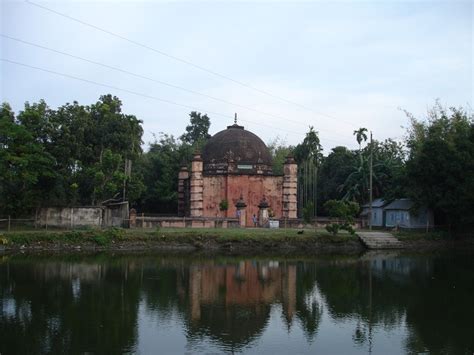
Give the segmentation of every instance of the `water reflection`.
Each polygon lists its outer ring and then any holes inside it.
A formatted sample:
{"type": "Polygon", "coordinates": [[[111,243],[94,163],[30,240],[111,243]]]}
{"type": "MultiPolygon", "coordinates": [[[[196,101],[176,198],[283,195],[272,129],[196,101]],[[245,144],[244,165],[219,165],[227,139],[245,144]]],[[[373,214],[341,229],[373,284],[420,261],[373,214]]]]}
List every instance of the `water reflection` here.
{"type": "Polygon", "coordinates": [[[261,353],[311,353],[317,351],[328,353],[407,352],[468,353],[474,350],[474,306],[474,266],[472,254],[449,254],[406,256],[394,254],[376,254],[357,257],[330,257],[314,259],[263,259],[154,256],[5,256],[0,259],[0,353],[120,353],[127,352],[156,353],[236,352],[261,353]]]}

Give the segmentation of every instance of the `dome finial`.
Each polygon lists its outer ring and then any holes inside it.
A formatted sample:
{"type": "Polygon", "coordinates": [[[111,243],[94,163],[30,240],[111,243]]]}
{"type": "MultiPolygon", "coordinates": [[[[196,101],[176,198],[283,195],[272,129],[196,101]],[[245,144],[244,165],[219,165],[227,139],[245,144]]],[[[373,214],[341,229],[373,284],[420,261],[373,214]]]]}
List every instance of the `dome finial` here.
{"type": "Polygon", "coordinates": [[[234,116],[234,124],[237,125],[237,113],[235,113],[234,116]]]}

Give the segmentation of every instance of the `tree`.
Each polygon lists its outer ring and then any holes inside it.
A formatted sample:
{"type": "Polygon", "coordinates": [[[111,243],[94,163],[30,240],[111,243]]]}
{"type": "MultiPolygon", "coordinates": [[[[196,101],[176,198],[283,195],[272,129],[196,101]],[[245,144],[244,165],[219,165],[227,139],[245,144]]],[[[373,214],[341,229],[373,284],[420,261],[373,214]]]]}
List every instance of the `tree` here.
{"type": "Polygon", "coordinates": [[[356,139],[359,145],[359,150],[361,150],[361,142],[364,141],[364,142],[367,141],[367,136],[366,132],[368,132],[367,128],[362,128],[362,127],[357,130],[354,130],[353,135],[357,136],[356,137],[356,139]]]}
{"type": "Polygon", "coordinates": [[[139,203],[142,209],[150,212],[165,213],[174,213],[177,211],[178,197],[178,173],[180,168],[184,162],[190,162],[192,157],[193,147],[176,139],[171,135],[161,133],[158,139],[151,143],[148,150],[143,156],[139,164],[139,168],[144,180],[146,188],[139,203]]]}
{"type": "Polygon", "coordinates": [[[16,119],[7,104],[2,107],[2,123],[5,134],[2,138],[4,142],[0,158],[0,164],[5,170],[2,193],[8,190],[8,184],[14,184],[25,187],[10,191],[15,197],[9,197],[8,203],[14,203],[16,211],[21,205],[23,213],[35,207],[51,205],[94,204],[113,197],[123,190],[124,182],[131,198],[136,198],[143,186],[138,175],[134,173],[125,174],[125,166],[136,162],[141,153],[142,122],[132,115],[127,115],[121,112],[121,102],[116,96],[104,95],[92,106],[80,106],[77,102],[67,103],[56,110],[52,109],[42,100],[37,103],[25,103],[24,110],[20,111],[16,119]],[[114,181],[120,176],[121,182],[114,181]]]}
{"type": "Polygon", "coordinates": [[[327,231],[335,235],[337,234],[340,229],[346,230],[353,235],[355,232],[352,226],[354,221],[354,217],[358,214],[360,209],[358,204],[354,202],[345,201],[341,200],[329,200],[323,205],[328,212],[331,217],[339,219],[341,223],[332,223],[326,227],[327,231]]]}
{"type": "Polygon", "coordinates": [[[319,171],[319,181],[318,188],[319,200],[322,206],[325,201],[332,200],[338,200],[342,198],[344,194],[340,188],[344,183],[351,172],[353,167],[357,161],[357,157],[355,153],[343,146],[339,146],[332,149],[328,156],[323,158],[321,164],[319,171]]]}
{"type": "Polygon", "coordinates": [[[318,135],[318,133],[311,125],[309,132],[307,132],[303,142],[295,147],[294,152],[295,159],[299,165],[299,173],[300,189],[299,200],[300,210],[304,210],[309,202],[312,202],[313,209],[312,213],[313,217],[317,215],[317,190],[318,168],[322,159],[322,149],[318,135]]]}
{"type": "Polygon", "coordinates": [[[189,114],[190,118],[190,124],[186,128],[186,132],[180,137],[182,141],[193,146],[199,146],[199,149],[210,137],[208,132],[210,127],[210,120],[207,114],[201,115],[201,113],[193,111],[189,114]]]}
{"type": "Polygon", "coordinates": [[[367,146],[363,149],[357,152],[358,159],[354,159],[349,174],[339,189],[343,194],[342,199],[350,201],[355,201],[361,204],[368,202],[369,180],[370,169],[369,165],[370,149],[372,149],[373,157],[373,194],[374,198],[382,197],[388,200],[396,198],[404,197],[405,175],[405,153],[404,148],[401,144],[389,139],[383,142],[373,141],[371,146],[367,146]]]}
{"type": "Polygon", "coordinates": [[[39,181],[43,178],[51,178],[57,175],[53,168],[53,159],[44,149],[40,141],[34,140],[33,136],[21,123],[16,120],[13,112],[8,104],[5,103],[1,106],[0,114],[0,214],[10,214],[14,216],[20,216],[37,206],[43,188],[39,181]]]}
{"type": "Polygon", "coordinates": [[[434,210],[438,223],[446,224],[455,230],[463,229],[474,225],[474,215],[471,210],[474,205],[474,117],[469,115],[462,109],[451,108],[447,110],[437,102],[429,112],[427,121],[418,120],[411,116],[411,126],[408,131],[407,143],[409,150],[409,157],[407,163],[407,175],[408,193],[418,205],[425,205],[434,210]]]}
{"type": "Polygon", "coordinates": [[[278,137],[268,143],[267,146],[269,150],[272,157],[273,165],[272,169],[274,174],[279,175],[283,175],[284,171],[283,172],[284,165],[286,158],[294,151],[294,147],[285,145],[287,144],[278,137]]]}

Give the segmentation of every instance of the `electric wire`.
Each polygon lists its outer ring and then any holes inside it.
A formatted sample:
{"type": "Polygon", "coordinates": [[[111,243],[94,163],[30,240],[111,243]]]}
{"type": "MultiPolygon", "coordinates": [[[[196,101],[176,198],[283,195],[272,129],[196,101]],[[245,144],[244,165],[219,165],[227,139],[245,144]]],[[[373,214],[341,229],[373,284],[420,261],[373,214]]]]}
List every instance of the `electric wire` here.
{"type": "MultiPolygon", "coordinates": [[[[0,58],[1,61],[48,73],[91,84],[125,92],[130,94],[165,103],[190,109],[204,112],[229,119],[233,119],[233,117],[229,115],[196,107],[190,105],[178,103],[171,100],[165,99],[128,89],[123,88],[108,84],[102,83],[92,80],[79,77],[74,75],[63,73],[48,69],[20,62],[5,58],[0,58]]],[[[265,127],[267,127],[300,137],[306,134],[302,132],[298,132],[280,128],[273,125],[269,125],[264,123],[239,118],[239,120],[252,124],[259,125],[265,127]]],[[[325,138],[325,140],[332,141],[341,144],[343,143],[329,138],[325,138]]]]}
{"type": "MultiPolygon", "coordinates": [[[[132,76],[176,89],[193,94],[208,98],[220,102],[251,111],[277,119],[286,122],[290,122],[302,125],[308,128],[308,124],[303,122],[276,115],[236,103],[231,102],[224,99],[220,98],[196,91],[180,86],[172,84],[159,80],[140,74],[135,73],[122,68],[106,64],[76,55],[28,41],[0,33],[1,37],[24,44],[42,49],[48,51],[72,58],[119,72],[132,76]]],[[[319,131],[348,138],[344,135],[323,129],[318,128],[319,131]]]]}
{"type": "Polygon", "coordinates": [[[126,37],[111,31],[63,13],[29,0],[26,0],[26,3],[41,9],[78,23],[122,40],[140,47],[151,51],[168,58],[194,68],[229,81],[233,83],[287,103],[288,104],[294,105],[323,117],[329,118],[345,124],[350,125],[353,129],[355,126],[353,123],[313,109],[312,108],[274,94],[238,80],[234,79],[229,76],[222,74],[187,60],[168,53],[132,39],[126,37]]]}

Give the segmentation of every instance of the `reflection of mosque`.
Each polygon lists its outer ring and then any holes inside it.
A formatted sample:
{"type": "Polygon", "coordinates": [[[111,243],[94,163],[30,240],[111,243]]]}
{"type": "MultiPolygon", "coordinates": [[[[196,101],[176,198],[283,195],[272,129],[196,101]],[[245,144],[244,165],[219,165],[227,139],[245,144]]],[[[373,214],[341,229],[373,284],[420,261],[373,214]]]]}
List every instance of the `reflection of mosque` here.
{"type": "Polygon", "coordinates": [[[270,264],[254,263],[250,261],[242,261],[238,265],[206,266],[195,265],[190,268],[189,289],[191,308],[191,318],[197,321],[200,317],[200,307],[204,304],[221,303],[227,305],[254,305],[280,302],[291,320],[295,311],[296,295],[296,265],[290,265],[285,268],[278,267],[278,263],[270,264]]]}
{"type": "Polygon", "coordinates": [[[297,299],[296,292],[296,265],[282,265],[277,262],[254,262],[246,260],[234,265],[192,265],[189,270],[189,279],[187,283],[177,282],[183,287],[188,287],[188,292],[179,292],[183,294],[188,293],[189,301],[190,331],[201,335],[205,334],[218,340],[226,346],[238,347],[249,342],[261,333],[267,323],[272,304],[280,302],[288,327],[292,323],[296,308],[297,299]]]}

